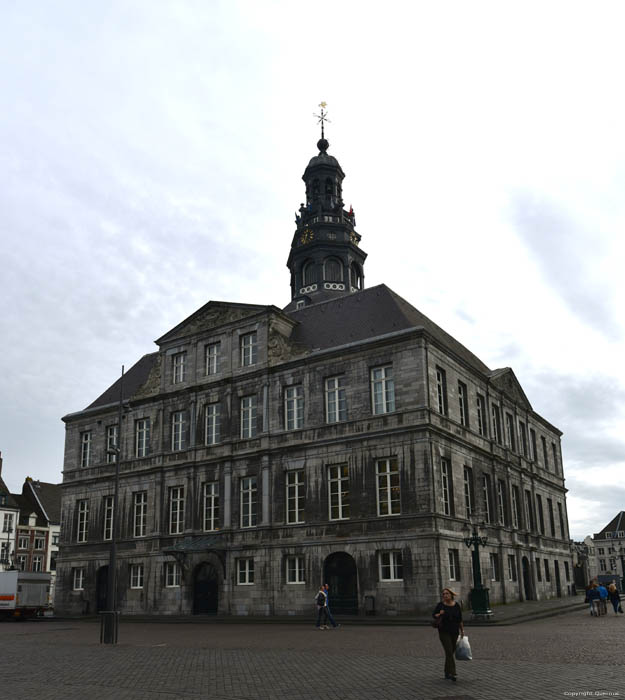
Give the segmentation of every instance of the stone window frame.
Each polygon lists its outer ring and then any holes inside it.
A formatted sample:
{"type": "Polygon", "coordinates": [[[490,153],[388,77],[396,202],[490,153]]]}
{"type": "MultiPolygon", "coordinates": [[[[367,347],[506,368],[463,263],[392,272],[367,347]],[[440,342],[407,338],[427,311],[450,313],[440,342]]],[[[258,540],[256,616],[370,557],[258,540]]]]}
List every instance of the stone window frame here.
{"type": "Polygon", "coordinates": [[[176,562],[164,562],[164,583],[166,588],[181,588],[182,574],[180,565],[176,562]]]}
{"type": "Polygon", "coordinates": [[[117,455],[116,450],[118,442],[118,423],[106,427],[106,463],[115,463],[117,459],[117,455]]]}
{"type": "Polygon", "coordinates": [[[397,456],[392,456],[384,458],[376,459],[376,495],[377,513],[378,517],[387,517],[401,515],[401,491],[399,462],[397,456]],[[386,506],[386,512],[382,512],[382,505],[386,506]],[[396,491],[396,498],[394,498],[393,492],[396,491]]]}
{"type": "Polygon", "coordinates": [[[256,475],[250,475],[241,477],[239,483],[240,528],[247,529],[257,526],[258,494],[258,481],[256,475]]]}
{"type": "Polygon", "coordinates": [[[111,541],[113,538],[113,522],[114,500],[114,496],[110,495],[103,496],[103,541],[111,541]]]}
{"type": "Polygon", "coordinates": [[[168,534],[173,535],[184,534],[185,510],[185,492],[183,484],[182,485],[170,486],[168,490],[168,534]]]}
{"type": "Polygon", "coordinates": [[[437,364],[435,368],[436,375],[437,403],[438,413],[447,417],[448,414],[447,378],[445,370],[437,364]]]}
{"type": "Polygon", "coordinates": [[[132,563],[130,566],[130,589],[137,590],[144,588],[144,563],[132,563]]]}
{"type": "Polygon", "coordinates": [[[77,524],[76,543],[84,543],[88,541],[88,537],[89,499],[81,499],[77,501],[77,510],[78,514],[77,519],[77,524]]]}
{"type": "Polygon", "coordinates": [[[459,412],[461,425],[468,428],[469,426],[469,415],[468,392],[466,383],[458,380],[458,392],[459,412]]]}
{"type": "Polygon", "coordinates": [[[251,331],[240,335],[239,341],[240,347],[240,367],[248,367],[256,365],[258,361],[258,336],[257,331],[251,331]]]}
{"type": "Polygon", "coordinates": [[[325,396],[325,410],[326,422],[330,424],[347,421],[347,408],[346,385],[345,375],[336,375],[331,377],[327,377],[324,382],[325,396]]]}
{"type": "Polygon", "coordinates": [[[186,377],[187,351],[181,351],[171,355],[172,384],[181,384],[185,382],[186,377]]]}
{"type": "Polygon", "coordinates": [[[214,341],[204,345],[204,370],[206,376],[212,376],[218,374],[221,370],[220,366],[221,354],[221,341],[214,341]]]}
{"type": "Polygon", "coordinates": [[[372,411],[373,415],[382,415],[394,412],[396,410],[394,378],[392,364],[386,364],[381,366],[371,367],[370,372],[371,397],[372,411]]]}
{"type": "Polygon", "coordinates": [[[203,483],[203,517],[202,519],[204,532],[210,532],[219,530],[220,505],[219,490],[219,482],[215,480],[203,483]]]}
{"type": "Polygon", "coordinates": [[[286,522],[288,524],[301,524],[305,522],[305,489],[306,487],[305,472],[302,468],[297,470],[288,470],[285,475],[286,522]],[[300,509],[300,504],[303,499],[304,504],[300,509]],[[292,519],[290,513],[294,513],[294,519],[292,519]],[[303,490],[303,495],[299,492],[303,490]]]}
{"type": "Polygon", "coordinates": [[[328,515],[330,521],[348,520],[350,516],[349,477],[349,468],[347,463],[327,465],[328,493],[328,515]],[[336,513],[336,517],[333,517],[333,508],[336,513]]]}
{"type": "Polygon", "coordinates": [[[146,536],[147,532],[147,515],[148,499],[147,490],[133,492],[133,538],[141,538],[146,536]]]}
{"type": "Polygon", "coordinates": [[[286,431],[301,429],[304,425],[304,392],[302,384],[300,384],[284,387],[284,426],[286,431]]]}
{"type": "Polygon", "coordinates": [[[134,450],[136,458],[142,458],[149,455],[150,441],[150,417],[144,417],[135,420],[134,429],[134,450]]]}
{"type": "Polygon", "coordinates": [[[91,465],[93,456],[92,451],[92,442],[93,434],[92,430],[88,430],[80,432],[80,468],[87,468],[91,465]]]}
{"type": "Polygon", "coordinates": [[[252,557],[237,558],[237,585],[254,585],[254,558],[252,557]]]}
{"type": "Polygon", "coordinates": [[[449,576],[449,580],[452,581],[460,582],[461,578],[459,556],[459,550],[456,548],[448,548],[448,556],[449,576]]]}
{"type": "Polygon", "coordinates": [[[378,560],[379,578],[380,582],[394,582],[403,581],[403,555],[401,550],[396,549],[392,550],[384,550],[378,552],[378,560]]]}
{"type": "Polygon", "coordinates": [[[254,394],[241,397],[240,402],[240,435],[241,439],[252,439],[256,437],[257,433],[257,418],[258,414],[257,403],[257,396],[254,394]]]}
{"type": "Polygon", "coordinates": [[[289,585],[302,585],[306,583],[305,568],[305,559],[303,555],[287,555],[285,561],[286,583],[289,585]]]}
{"type": "Polygon", "coordinates": [[[221,440],[221,401],[216,401],[207,403],[204,405],[204,444],[207,446],[218,444],[221,440]]]}
{"type": "Polygon", "coordinates": [[[171,451],[176,452],[184,451],[187,447],[186,442],[186,410],[177,410],[171,412],[171,451]]]}
{"type": "Polygon", "coordinates": [[[73,567],[72,570],[72,591],[80,591],[84,590],[86,575],[86,571],[85,567],[73,567]]]}

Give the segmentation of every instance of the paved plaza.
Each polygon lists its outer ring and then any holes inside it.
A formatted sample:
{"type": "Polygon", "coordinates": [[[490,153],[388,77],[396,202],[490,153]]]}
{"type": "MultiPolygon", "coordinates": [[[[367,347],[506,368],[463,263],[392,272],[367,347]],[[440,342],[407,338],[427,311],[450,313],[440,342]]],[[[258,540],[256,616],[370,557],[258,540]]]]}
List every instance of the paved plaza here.
{"type": "Polygon", "coordinates": [[[274,700],[417,700],[421,699],[490,700],[591,697],[625,697],[625,615],[591,618],[585,610],[578,609],[556,617],[503,626],[467,626],[475,661],[458,663],[458,683],[443,680],[443,655],[435,630],[425,626],[343,625],[339,630],[317,631],[312,624],[251,624],[122,622],[118,646],[100,646],[97,621],[57,620],[0,624],[0,697],[13,700],[201,700],[274,700]]]}

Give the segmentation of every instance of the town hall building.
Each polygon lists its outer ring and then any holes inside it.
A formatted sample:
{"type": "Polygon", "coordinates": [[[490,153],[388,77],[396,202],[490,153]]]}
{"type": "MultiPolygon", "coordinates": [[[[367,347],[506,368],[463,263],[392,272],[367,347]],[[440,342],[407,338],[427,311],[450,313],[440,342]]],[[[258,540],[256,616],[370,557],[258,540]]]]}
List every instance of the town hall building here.
{"type": "Polygon", "coordinates": [[[535,412],[510,367],[494,370],[386,285],[365,288],[365,256],[352,209],[345,210],[342,193],[344,173],[323,135],[303,175],[307,200],[299,209],[289,255],[291,301],[284,307],[211,301],[156,340],[158,350],[139,359],[123,378],[123,411],[119,426],[120,379],[84,410],[67,415],[63,484],[61,550],[57,560],[56,612],[81,615],[105,609],[110,543],[117,540],[117,608],[126,614],[310,615],[318,585],[329,582],[332,612],[339,614],[409,615],[432,608],[444,586],[452,586],[466,603],[473,584],[471,553],[464,541],[474,524],[488,542],[480,549],[482,578],[493,604],[571,594],[572,571],[560,437],[562,432],[535,412]],[[113,518],[116,459],[120,459],[118,518],[113,518]]]}

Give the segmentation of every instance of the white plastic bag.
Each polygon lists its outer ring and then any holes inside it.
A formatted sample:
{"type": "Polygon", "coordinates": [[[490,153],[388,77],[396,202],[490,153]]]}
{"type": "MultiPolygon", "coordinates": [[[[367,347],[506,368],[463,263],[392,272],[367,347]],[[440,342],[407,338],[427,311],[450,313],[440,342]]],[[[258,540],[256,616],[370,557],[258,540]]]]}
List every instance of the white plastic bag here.
{"type": "Polygon", "coordinates": [[[455,658],[458,660],[472,660],[472,653],[467,634],[458,639],[455,651],[455,658]]]}

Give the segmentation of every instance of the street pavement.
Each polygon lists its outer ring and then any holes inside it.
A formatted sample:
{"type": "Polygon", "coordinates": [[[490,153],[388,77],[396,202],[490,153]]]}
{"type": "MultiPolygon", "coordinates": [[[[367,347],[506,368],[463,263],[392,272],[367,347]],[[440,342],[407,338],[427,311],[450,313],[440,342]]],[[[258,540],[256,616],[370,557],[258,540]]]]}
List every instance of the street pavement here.
{"type": "Polygon", "coordinates": [[[426,626],[345,624],[338,630],[316,630],[312,624],[249,624],[132,622],[121,620],[118,646],[99,645],[99,624],[93,620],[50,620],[0,623],[0,699],[15,700],[306,700],[495,700],[571,698],[580,697],[625,698],[625,615],[610,614],[596,619],[579,606],[557,616],[510,625],[466,625],[475,660],[457,663],[458,683],[443,679],[443,654],[436,631],[426,626]]]}

